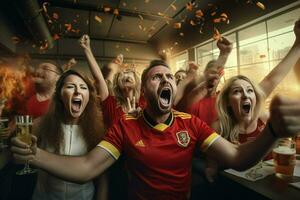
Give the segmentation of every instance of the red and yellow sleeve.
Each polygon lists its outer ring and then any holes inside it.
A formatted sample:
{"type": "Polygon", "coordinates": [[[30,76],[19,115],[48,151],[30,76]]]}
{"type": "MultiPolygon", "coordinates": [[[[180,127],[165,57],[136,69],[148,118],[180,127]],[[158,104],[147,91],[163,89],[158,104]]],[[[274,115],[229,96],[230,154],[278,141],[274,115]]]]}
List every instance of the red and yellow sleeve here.
{"type": "Polygon", "coordinates": [[[123,144],[124,138],[122,130],[122,128],[120,128],[120,121],[116,122],[111,128],[109,128],[105,135],[105,136],[101,142],[97,145],[107,151],[112,156],[116,159],[118,159],[123,149],[123,144]]]}
{"type": "Polygon", "coordinates": [[[107,141],[103,140],[97,145],[100,147],[104,149],[112,156],[117,160],[119,158],[120,154],[120,152],[114,145],[107,141]]]}
{"type": "Polygon", "coordinates": [[[210,127],[204,122],[198,118],[196,117],[194,117],[193,122],[196,126],[195,128],[197,133],[197,137],[199,142],[201,151],[204,152],[221,136],[218,134],[210,127]]]}

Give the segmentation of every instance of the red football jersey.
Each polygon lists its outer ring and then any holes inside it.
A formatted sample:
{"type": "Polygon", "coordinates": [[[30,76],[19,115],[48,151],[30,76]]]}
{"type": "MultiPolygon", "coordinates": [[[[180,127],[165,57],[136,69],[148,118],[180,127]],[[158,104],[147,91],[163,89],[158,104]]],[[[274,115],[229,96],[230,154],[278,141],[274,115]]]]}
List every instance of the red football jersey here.
{"type": "Polygon", "coordinates": [[[35,118],[42,116],[48,112],[49,104],[50,104],[50,100],[41,101],[41,102],[37,100],[37,98],[36,94],[32,96],[31,96],[27,102],[26,105],[26,114],[29,115],[33,116],[35,118]]]}
{"type": "Polygon", "coordinates": [[[126,115],[109,129],[104,139],[99,146],[105,149],[117,160],[121,153],[125,155],[127,167],[129,172],[129,199],[140,199],[173,200],[187,199],[191,178],[191,168],[193,152],[197,145],[203,152],[220,136],[216,133],[201,120],[189,114],[176,111],[172,111],[172,118],[168,124],[161,123],[154,126],[146,119],[143,113],[136,118],[126,115]]]}
{"type": "Polygon", "coordinates": [[[190,106],[186,112],[187,112],[198,117],[205,122],[210,126],[217,118],[217,114],[216,107],[215,108],[217,96],[213,96],[211,97],[206,97],[195,103],[191,106],[190,106]]]}
{"type": "MultiPolygon", "coordinates": [[[[123,111],[120,105],[118,105],[118,104],[115,97],[113,96],[108,96],[101,104],[102,111],[103,115],[103,120],[106,127],[107,128],[111,127],[114,123],[118,121],[125,113],[123,111]]],[[[145,104],[143,98],[140,98],[139,102],[139,106],[143,108],[145,104]]]]}

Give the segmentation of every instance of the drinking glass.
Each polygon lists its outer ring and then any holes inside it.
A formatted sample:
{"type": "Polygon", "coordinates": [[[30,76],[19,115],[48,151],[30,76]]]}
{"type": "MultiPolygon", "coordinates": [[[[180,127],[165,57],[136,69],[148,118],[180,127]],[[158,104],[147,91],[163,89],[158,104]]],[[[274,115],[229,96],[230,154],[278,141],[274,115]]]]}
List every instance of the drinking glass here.
{"type": "MultiPolygon", "coordinates": [[[[0,133],[1,133],[3,129],[8,128],[9,119],[7,118],[0,118],[0,133]]],[[[1,150],[8,147],[8,145],[6,143],[6,139],[0,139],[0,150],[1,150]]]]}
{"type": "MultiPolygon", "coordinates": [[[[32,117],[27,115],[23,115],[25,116],[16,116],[16,137],[20,139],[22,141],[30,145],[32,144],[31,136],[32,132],[32,117]]],[[[23,169],[16,172],[17,175],[23,175],[27,174],[34,173],[37,171],[31,168],[30,167],[28,161],[25,163],[25,167],[23,169]]]]}
{"type": "Polygon", "coordinates": [[[284,178],[292,177],[294,172],[294,170],[296,163],[296,148],[295,141],[291,138],[284,138],[279,140],[278,141],[273,150],[273,156],[275,167],[275,171],[277,177],[284,178]]]}

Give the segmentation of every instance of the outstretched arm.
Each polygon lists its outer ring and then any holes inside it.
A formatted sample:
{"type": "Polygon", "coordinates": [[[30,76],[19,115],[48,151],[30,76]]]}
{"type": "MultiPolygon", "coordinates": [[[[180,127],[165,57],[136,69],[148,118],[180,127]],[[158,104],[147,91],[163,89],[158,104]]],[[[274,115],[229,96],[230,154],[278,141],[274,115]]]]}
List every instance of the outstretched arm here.
{"type": "Polygon", "coordinates": [[[269,96],[274,89],[283,79],[288,73],[292,67],[296,64],[297,61],[300,57],[300,20],[298,20],[295,24],[294,28],[294,32],[296,37],[296,39],[291,49],[290,49],[288,53],[276,67],[260,82],[260,85],[263,90],[264,91],[266,96],[269,96]]]}
{"type": "Polygon", "coordinates": [[[47,152],[41,149],[37,148],[36,143],[37,138],[34,136],[32,136],[33,145],[29,150],[28,144],[24,143],[17,138],[16,137],[11,140],[13,145],[11,149],[14,158],[17,162],[24,163],[28,160],[30,160],[30,164],[40,168],[47,171],[52,174],[62,179],[74,182],[83,183],[93,179],[104,172],[105,170],[115,162],[115,160],[107,151],[100,147],[96,147],[84,156],[62,156],[47,152]]]}
{"type": "Polygon", "coordinates": [[[250,142],[239,145],[235,145],[231,143],[225,139],[221,137],[219,138],[208,148],[207,153],[211,158],[217,160],[221,167],[226,167],[233,168],[239,170],[244,170],[252,166],[260,160],[268,151],[276,141],[279,137],[292,137],[297,135],[300,131],[300,104],[299,100],[291,100],[281,97],[275,97],[272,102],[270,108],[271,116],[267,125],[262,134],[260,134],[257,138],[250,142]],[[270,129],[271,126],[273,130],[270,129]]]}
{"type": "Polygon", "coordinates": [[[90,39],[88,35],[83,35],[79,41],[80,45],[84,50],[85,55],[86,55],[89,66],[90,69],[95,81],[96,89],[97,87],[97,92],[101,99],[101,101],[104,101],[108,96],[109,95],[108,88],[104,79],[103,75],[97,62],[94,56],[90,47],[90,39]]]}

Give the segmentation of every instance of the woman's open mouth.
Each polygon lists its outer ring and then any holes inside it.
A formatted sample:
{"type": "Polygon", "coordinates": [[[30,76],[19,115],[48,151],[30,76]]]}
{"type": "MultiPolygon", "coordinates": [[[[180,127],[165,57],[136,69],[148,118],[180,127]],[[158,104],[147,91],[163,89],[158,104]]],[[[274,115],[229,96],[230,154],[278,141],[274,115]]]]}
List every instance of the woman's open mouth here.
{"type": "Polygon", "coordinates": [[[82,104],[82,100],[77,98],[74,98],[73,100],[72,98],[71,105],[72,112],[80,112],[80,109],[82,104]]]}

